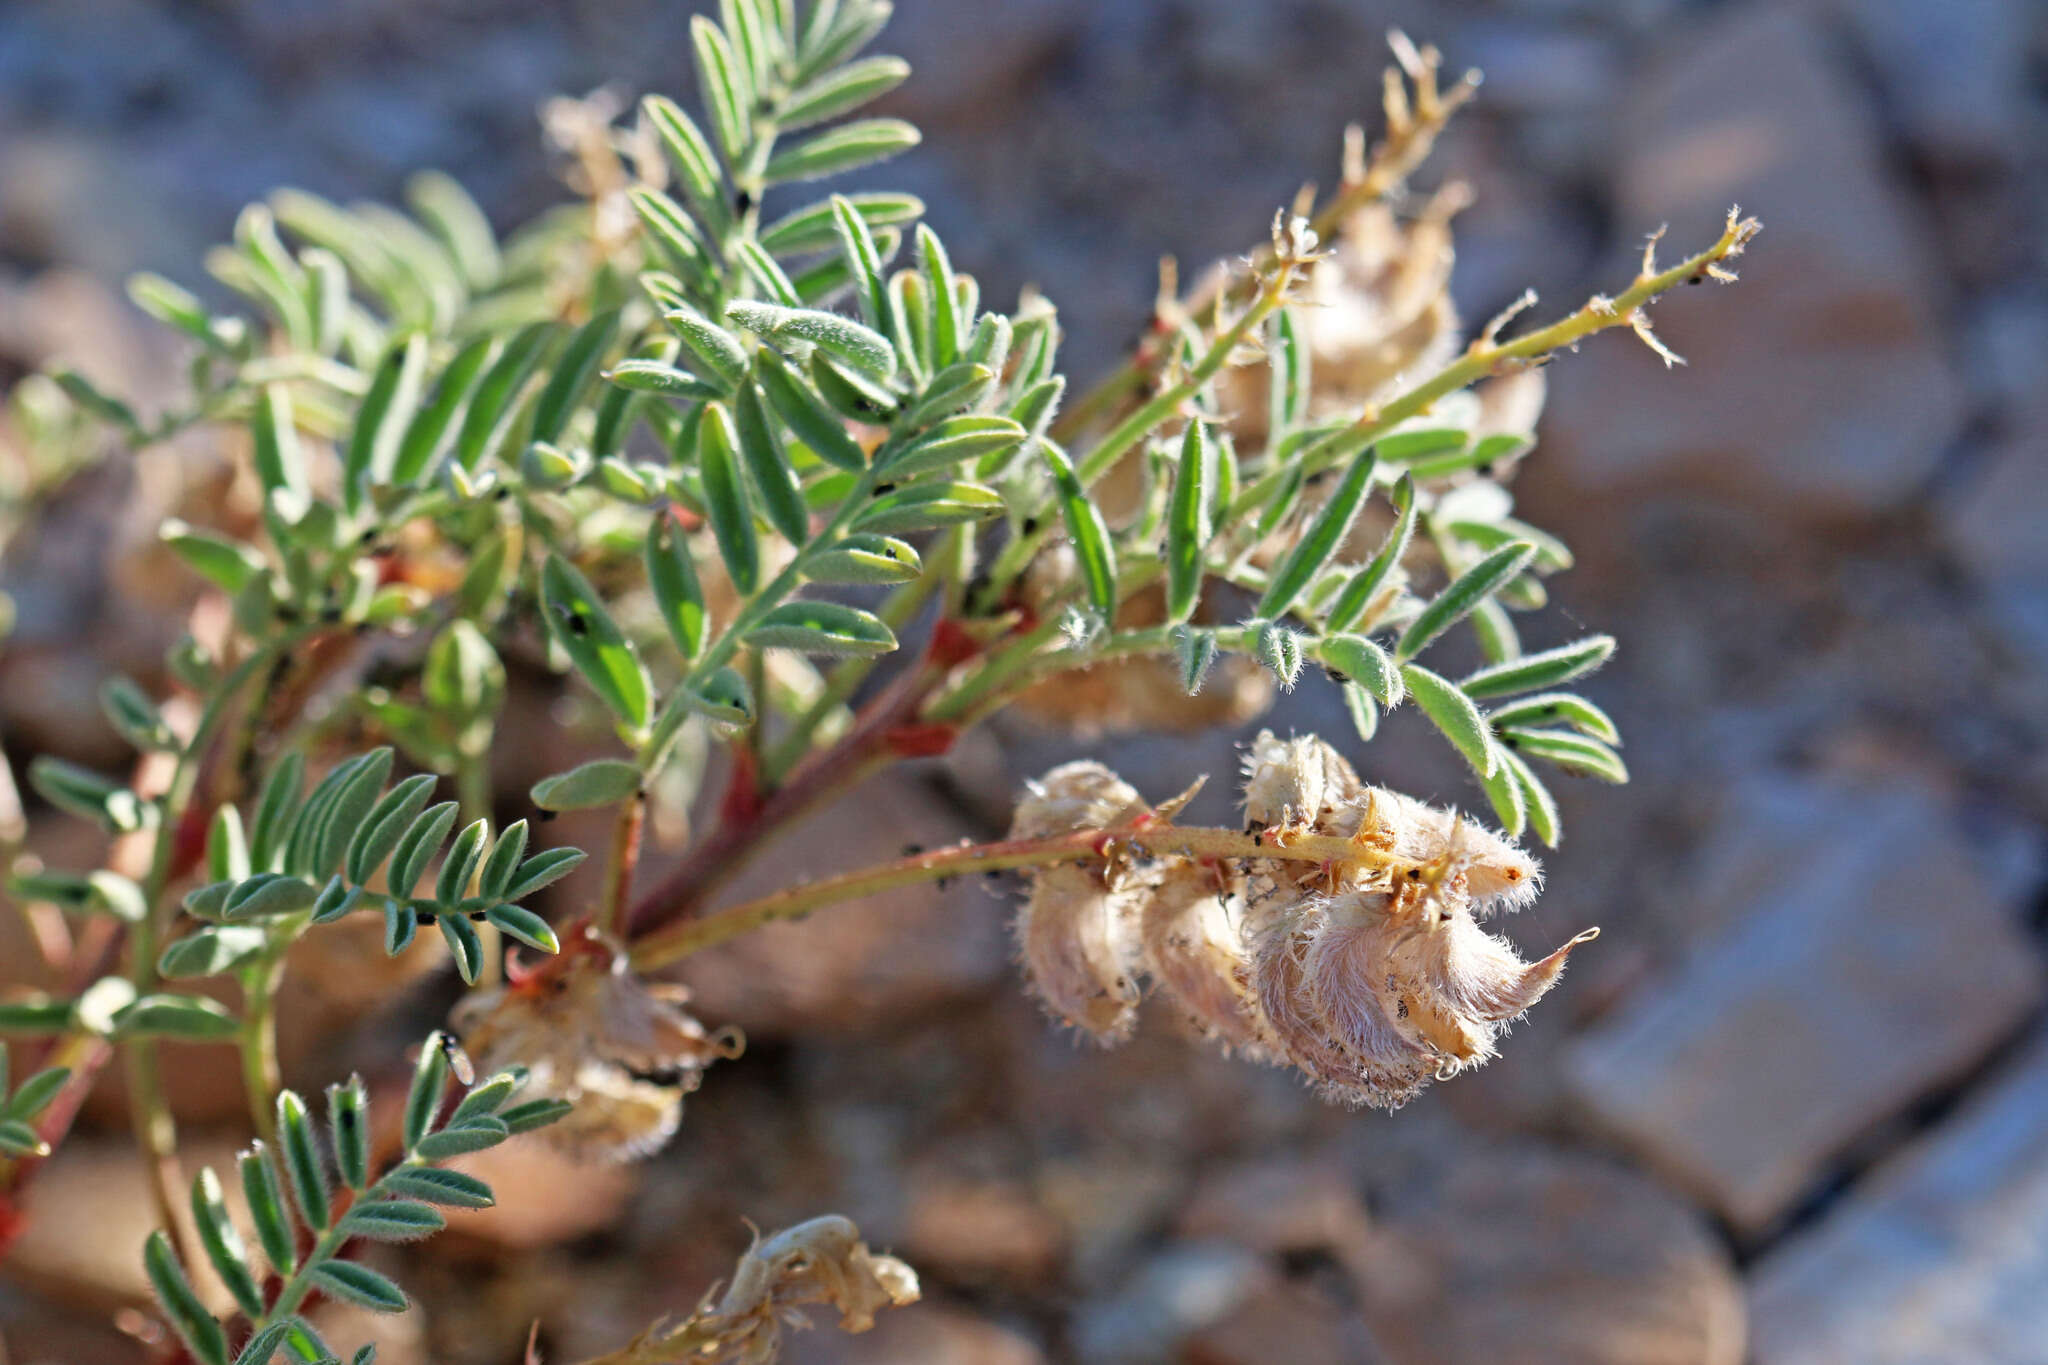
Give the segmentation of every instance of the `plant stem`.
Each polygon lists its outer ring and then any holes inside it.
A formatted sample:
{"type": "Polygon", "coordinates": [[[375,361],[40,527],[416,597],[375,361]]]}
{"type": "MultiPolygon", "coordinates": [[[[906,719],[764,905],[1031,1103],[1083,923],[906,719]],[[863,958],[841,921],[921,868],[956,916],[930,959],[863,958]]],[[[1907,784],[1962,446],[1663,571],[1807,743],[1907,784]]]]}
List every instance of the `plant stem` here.
{"type": "MultiPolygon", "coordinates": [[[[1388,134],[1365,165],[1350,168],[1336,196],[1313,215],[1309,225],[1319,238],[1328,240],[1354,212],[1399,188],[1432,151],[1437,138],[1453,114],[1478,88],[1478,72],[1469,72],[1448,91],[1437,90],[1435,58],[1414,54],[1417,65],[1396,49],[1416,89],[1413,101],[1389,88],[1387,103],[1388,134]]],[[[1150,337],[1123,364],[1066,407],[1051,429],[1056,440],[1069,441],[1144,384],[1153,355],[1150,337]]],[[[1274,250],[1270,244],[1261,244],[1242,270],[1212,275],[1201,288],[1174,308],[1200,325],[1209,325],[1233,292],[1273,264],[1274,250]]]]}
{"type": "Polygon", "coordinates": [[[617,934],[623,926],[622,921],[640,848],[647,804],[644,790],[635,792],[621,803],[615,819],[609,857],[596,924],[597,930],[608,936],[617,934]]]}
{"type": "MultiPolygon", "coordinates": [[[[130,929],[128,975],[139,996],[155,985],[158,942],[172,915],[164,903],[178,848],[178,837],[199,779],[200,761],[243,686],[269,668],[274,657],[297,639],[297,634],[253,652],[225,678],[204,707],[191,739],[181,750],[165,793],[158,803],[159,819],[151,866],[143,887],[146,912],[130,929]]],[[[177,1155],[176,1125],[163,1092],[155,1040],[137,1037],[123,1045],[133,1128],[145,1157],[158,1218],[173,1248],[183,1259],[189,1250],[176,1215],[176,1189],[182,1182],[177,1155]]]]}
{"type": "Polygon", "coordinates": [[[1721,236],[1706,249],[1661,272],[1641,271],[1626,291],[1611,300],[1596,296],[1571,314],[1547,326],[1503,343],[1484,333],[1472,342],[1461,357],[1419,384],[1382,405],[1367,408],[1354,422],[1307,447],[1290,464],[1269,469],[1238,495],[1223,520],[1228,524],[1258,508],[1278,484],[1299,469],[1301,477],[1310,477],[1343,462],[1405,420],[1427,412],[1436,401],[1512,365],[1532,363],[1603,329],[1639,325],[1639,311],[1654,299],[1685,281],[1709,276],[1710,269],[1742,251],[1761,225],[1731,211],[1721,236]]]}
{"type": "Polygon", "coordinates": [[[921,664],[904,672],[867,706],[852,730],[832,747],[815,752],[792,771],[787,782],[770,794],[758,811],[744,821],[723,823],[650,891],[638,898],[622,923],[628,940],[694,913],[718,887],[730,880],[786,825],[897,760],[887,746],[889,730],[915,718],[935,679],[935,671],[921,664]]]}
{"type": "Polygon", "coordinates": [[[276,1146],[274,1103],[283,1086],[277,1050],[276,1025],[276,993],[284,973],[286,952],[300,925],[294,925],[288,930],[274,931],[262,955],[243,972],[243,1019],[238,1037],[246,1095],[255,1133],[268,1145],[276,1146]]]}
{"type": "Polygon", "coordinates": [[[1104,860],[1126,849],[1148,855],[1206,858],[1258,858],[1404,868],[1408,862],[1343,837],[1305,834],[1285,839],[1227,829],[1176,826],[1148,817],[1129,825],[1084,830],[1068,834],[960,847],[919,855],[815,881],[766,896],[643,937],[632,944],[630,956],[636,970],[654,970],[773,922],[802,918],[820,907],[893,889],[977,873],[1104,860]]]}

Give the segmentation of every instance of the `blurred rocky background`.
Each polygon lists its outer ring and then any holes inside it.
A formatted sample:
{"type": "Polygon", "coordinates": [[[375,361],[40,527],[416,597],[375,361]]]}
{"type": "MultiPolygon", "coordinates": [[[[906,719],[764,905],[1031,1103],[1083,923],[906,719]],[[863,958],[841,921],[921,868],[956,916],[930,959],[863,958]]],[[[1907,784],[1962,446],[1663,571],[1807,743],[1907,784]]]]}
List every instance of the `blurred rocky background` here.
{"type": "MultiPolygon", "coordinates": [[[[1108,368],[1143,323],[1162,250],[1191,265],[1247,248],[1303,178],[1332,180],[1342,124],[1371,114],[1393,23],[1488,76],[1429,175],[1468,179],[1478,200],[1459,220],[1459,310],[1481,318],[1532,283],[1556,309],[1627,280],[1642,235],[1668,221],[1677,250],[1709,239],[1732,201],[1767,223],[1738,289],[1683,292],[1656,315],[1683,371],[1615,334],[1556,365],[1541,447],[1515,487],[1523,512],[1579,552],[1530,644],[1607,628],[1624,649],[1590,691],[1622,719],[1633,786],[1571,786],[1548,895],[1511,930],[1537,954],[1593,921],[1608,931],[1495,1063],[1392,1116],[1326,1110],[1284,1074],[1216,1059],[1159,1017],[1116,1053],[1077,1048],[1015,988],[995,885],[903,894],[767,933],[694,965],[704,1015],[748,1027],[748,1057],[712,1073],[673,1145],[649,1164],[584,1173],[514,1150],[494,1172],[508,1206],[428,1245],[407,1278],[436,1309],[379,1325],[391,1365],[516,1361],[535,1317],[550,1361],[615,1347],[661,1310],[684,1310],[762,1227],[836,1209],[923,1271],[929,1300],[863,1337],[800,1337],[800,1362],[1298,1362],[2041,1362],[2048,1354],[2048,1038],[2042,1020],[2048,694],[2048,8],[2008,0],[905,0],[882,44],[918,67],[887,107],[926,128],[926,146],[875,177],[923,195],[954,256],[999,301],[1036,282],[1061,304],[1077,379],[1108,368]]],[[[0,383],[60,356],[147,403],[171,386],[170,354],[120,298],[119,279],[145,266],[199,288],[198,260],[243,203],[287,182],[337,197],[390,197],[414,168],[449,169],[505,224],[557,198],[534,111],[553,92],[688,90],[687,5],[677,0],[8,0],[0,6],[0,383]]],[[[148,675],[182,621],[175,579],[138,550],[161,511],[164,477],[123,460],[89,475],[14,539],[1,577],[20,614],[0,668],[6,748],[118,761],[90,698],[105,669],[148,675]]],[[[12,1362],[139,1359],[117,1325],[141,1298],[142,1179],[104,1116],[38,1179],[36,1217],[0,1281],[0,1332],[12,1362]]],[[[1008,716],[960,752],[819,816],[753,888],[1000,828],[1021,778],[1086,749],[1159,796],[1232,764],[1240,734],[1078,740],[1008,716]]],[[[291,1050],[306,1080],[396,1051],[407,1032],[349,1023],[375,956],[308,966],[291,1050]]],[[[1373,748],[1367,776],[1443,801],[1476,802],[1442,745],[1401,712],[1373,748]]],[[[233,1077],[196,1052],[175,1067],[199,1157],[239,1143],[233,1077]]],[[[1268,723],[1348,734],[1334,691],[1310,679],[1268,723]]],[[[506,746],[506,791],[549,763],[506,746]]],[[[8,976],[31,951],[9,920],[8,976]]]]}

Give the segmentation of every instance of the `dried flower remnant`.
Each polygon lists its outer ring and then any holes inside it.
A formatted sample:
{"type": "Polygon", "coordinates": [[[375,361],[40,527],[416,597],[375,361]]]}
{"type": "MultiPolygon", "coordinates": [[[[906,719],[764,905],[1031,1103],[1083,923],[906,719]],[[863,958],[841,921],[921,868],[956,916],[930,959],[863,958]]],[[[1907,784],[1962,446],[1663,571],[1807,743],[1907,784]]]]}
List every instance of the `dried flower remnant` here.
{"type": "Polygon", "coordinates": [[[587,1362],[583,1365],[766,1365],[780,1357],[785,1327],[806,1325],[802,1307],[824,1303],[840,1311],[840,1329],[854,1334],[871,1329],[878,1310],[917,1302],[921,1291],[915,1270],[899,1258],[873,1252],[862,1240],[855,1224],[840,1215],[825,1215],[757,1240],[736,1266],[732,1282],[714,1306],[709,1295],[688,1320],[672,1327],[655,1325],[624,1349],[587,1362]]]}
{"type": "MultiPolygon", "coordinates": [[[[1121,1041],[1133,1028],[1139,995],[1138,906],[1147,889],[1139,872],[1114,860],[1048,867],[1031,874],[1029,894],[1015,921],[1016,938],[1031,981],[1049,1011],[1104,1043],[1121,1041]]],[[[1098,762],[1082,761],[1057,767],[1031,788],[1014,815],[1011,837],[1023,839],[1115,826],[1150,809],[1134,789],[1098,762]]]]}
{"type": "Polygon", "coordinates": [[[549,1142],[578,1159],[602,1162],[630,1160],[656,1152],[679,1127],[684,1095],[698,1088],[705,1066],[739,1056],[745,1042],[734,1027],[710,1030],[684,1009],[690,993],[680,984],[646,981],[630,971],[624,959],[590,939],[564,957],[501,987],[472,995],[459,1005],[450,1021],[485,1074],[516,1065],[529,1072],[528,1094],[570,1100],[574,1111],[542,1133],[549,1142]]]}
{"type": "MultiPolygon", "coordinates": [[[[1088,893],[1089,925],[1138,925],[1137,964],[1214,1040],[1227,1048],[1293,1065],[1334,1101],[1396,1108],[1431,1082],[1491,1059],[1506,1025],[1553,987],[1574,947],[1594,936],[1591,930],[1533,964],[1477,924],[1479,914],[1523,906],[1537,894],[1541,869],[1512,841],[1470,819],[1362,781],[1344,757],[1314,735],[1281,740],[1268,730],[1254,740],[1245,763],[1244,802],[1255,845],[1276,850],[1275,857],[1166,857],[1147,872],[1067,865],[1055,869],[1088,893]],[[1310,838],[1341,839],[1358,857],[1317,861],[1277,854],[1310,838]]],[[[1097,763],[1057,769],[1021,808],[1017,837],[1114,828],[1148,814],[1137,794],[1097,763]]],[[[1064,951],[1026,956],[1034,987],[1051,1001],[1069,998],[1078,979],[1094,991],[1055,1011],[1088,1027],[1072,1007],[1101,1001],[1103,977],[1076,971],[1080,919],[1051,915],[1041,927],[1064,951]]],[[[1105,1041],[1118,1041],[1131,1027],[1134,1003],[1118,992],[1112,1029],[1089,1029],[1105,1041]]],[[[1044,872],[1024,919],[1040,916],[1044,872]]]]}

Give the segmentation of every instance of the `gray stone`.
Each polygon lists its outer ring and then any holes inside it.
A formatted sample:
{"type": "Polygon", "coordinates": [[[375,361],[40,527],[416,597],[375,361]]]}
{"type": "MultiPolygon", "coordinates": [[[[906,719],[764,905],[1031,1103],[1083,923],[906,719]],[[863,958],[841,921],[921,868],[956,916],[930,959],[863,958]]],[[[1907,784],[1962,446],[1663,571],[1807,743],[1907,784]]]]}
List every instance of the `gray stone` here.
{"type": "Polygon", "coordinates": [[[1814,822],[1813,842],[1785,841],[1781,854],[1732,858],[1726,892],[1744,911],[1695,958],[1639,988],[1626,1005],[1575,1042],[1566,1061],[1571,1087],[1595,1118],[1747,1234],[1762,1233],[1788,1211],[1842,1151],[1921,1096],[1962,1074],[2018,1025],[2042,998],[2042,966],[2016,922],[2015,907],[1979,869],[1977,852],[1959,837],[1937,802],[1905,790],[1813,795],[1839,808],[1814,822]]]}
{"type": "Polygon", "coordinates": [[[1624,335],[1603,337],[1556,371],[1550,411],[1554,455],[1577,483],[1613,490],[1669,482],[1723,489],[1793,516],[1868,513],[1892,507],[1918,487],[1961,424],[1963,393],[1942,352],[1930,291],[1937,271],[1884,167],[1877,127],[1811,25],[1789,9],[1746,7],[1674,50],[1623,100],[1613,186],[1617,223],[1630,235],[1670,224],[1664,262],[1711,241],[1731,203],[1763,219],[1765,234],[1740,263],[1741,289],[1706,300],[1684,295],[1655,309],[1657,331],[1692,367],[1667,374],[1661,361],[1624,335]]]}
{"type": "Polygon", "coordinates": [[[2037,1039],[2013,1066],[1924,1141],[1895,1157],[1862,1183],[1829,1219],[1770,1254],[1754,1271],[1750,1301],[1758,1365],[1801,1365],[1853,1360],[1862,1365],[1932,1365],[1965,1360],[1981,1365],[2032,1365],[2042,1360],[2048,1334],[2048,1115],[2048,1039],[2037,1039]]]}

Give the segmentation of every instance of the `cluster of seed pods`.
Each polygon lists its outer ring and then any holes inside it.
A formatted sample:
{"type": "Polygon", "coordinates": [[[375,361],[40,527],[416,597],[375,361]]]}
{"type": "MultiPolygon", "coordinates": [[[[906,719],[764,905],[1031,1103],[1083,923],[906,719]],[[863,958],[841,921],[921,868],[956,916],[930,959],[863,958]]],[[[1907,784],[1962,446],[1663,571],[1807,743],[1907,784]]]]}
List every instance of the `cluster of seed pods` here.
{"type": "MultiPolygon", "coordinates": [[[[1247,828],[1269,847],[1308,835],[1341,837],[1359,851],[1356,861],[1318,862],[1281,858],[1111,857],[1036,871],[1016,922],[1017,941],[1032,986],[1052,1013],[1105,1044],[1122,1041],[1134,1029],[1144,981],[1180,1006],[1205,1035],[1234,1052],[1295,1067],[1331,1100],[1393,1108],[1429,1084],[1492,1058],[1502,1031],[1554,986],[1572,950],[1598,932],[1589,930],[1532,964],[1480,925],[1486,915],[1527,905],[1539,891],[1540,867],[1512,841],[1472,820],[1363,781],[1337,751],[1314,735],[1282,740],[1267,731],[1255,739],[1245,760],[1243,796],[1247,828]]],[[[1053,770],[1032,786],[1016,812],[1012,837],[1035,838],[1123,826],[1152,810],[1134,788],[1098,762],[1076,762],[1053,770]]]]}

